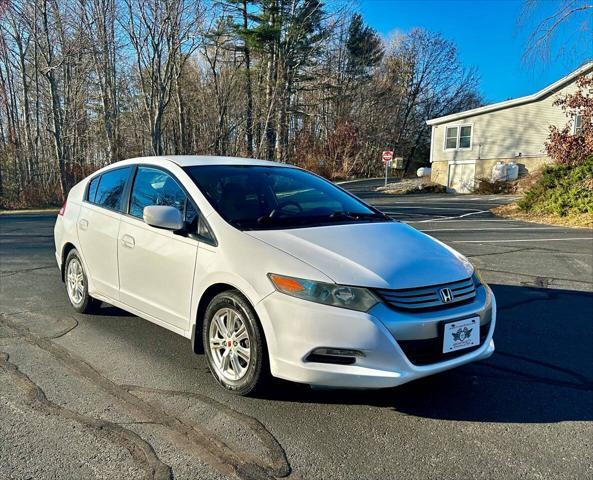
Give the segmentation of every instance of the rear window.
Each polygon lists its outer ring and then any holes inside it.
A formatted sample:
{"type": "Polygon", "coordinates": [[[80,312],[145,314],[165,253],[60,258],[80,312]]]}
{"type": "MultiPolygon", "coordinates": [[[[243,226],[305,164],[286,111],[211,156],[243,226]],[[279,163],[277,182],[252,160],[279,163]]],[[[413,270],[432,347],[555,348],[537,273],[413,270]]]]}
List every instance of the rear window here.
{"type": "Polygon", "coordinates": [[[123,192],[131,170],[131,166],[124,168],[120,168],[103,173],[100,178],[93,201],[90,197],[91,191],[89,187],[89,201],[92,201],[97,205],[110,209],[119,211],[123,210],[122,200],[123,192]]]}

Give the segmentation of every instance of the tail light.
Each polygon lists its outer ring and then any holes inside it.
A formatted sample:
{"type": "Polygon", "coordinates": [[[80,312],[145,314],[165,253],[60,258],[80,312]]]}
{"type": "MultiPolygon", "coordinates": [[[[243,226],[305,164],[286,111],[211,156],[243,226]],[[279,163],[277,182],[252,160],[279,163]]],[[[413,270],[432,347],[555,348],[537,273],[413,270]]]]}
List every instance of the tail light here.
{"type": "Polygon", "coordinates": [[[58,215],[63,216],[65,212],[67,204],[67,200],[65,200],[58,213],[58,215]]]}

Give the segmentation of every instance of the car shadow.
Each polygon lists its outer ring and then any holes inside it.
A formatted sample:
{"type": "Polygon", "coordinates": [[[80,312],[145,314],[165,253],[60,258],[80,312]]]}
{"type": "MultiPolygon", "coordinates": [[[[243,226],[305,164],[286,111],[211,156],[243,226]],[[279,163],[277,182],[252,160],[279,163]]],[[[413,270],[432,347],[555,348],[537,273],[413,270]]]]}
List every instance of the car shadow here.
{"type": "Polygon", "coordinates": [[[355,391],[335,390],[312,390],[306,387],[282,382],[268,394],[265,398],[293,402],[342,404],[364,404],[392,409],[403,414],[438,419],[481,422],[546,423],[552,422],[593,420],[593,293],[584,292],[501,285],[492,285],[498,304],[498,317],[494,338],[497,349],[491,358],[391,389],[355,391]]]}
{"type": "Polygon", "coordinates": [[[99,307],[93,310],[92,314],[96,316],[111,317],[135,317],[135,315],[120,308],[106,303],[102,303],[99,307]]]}

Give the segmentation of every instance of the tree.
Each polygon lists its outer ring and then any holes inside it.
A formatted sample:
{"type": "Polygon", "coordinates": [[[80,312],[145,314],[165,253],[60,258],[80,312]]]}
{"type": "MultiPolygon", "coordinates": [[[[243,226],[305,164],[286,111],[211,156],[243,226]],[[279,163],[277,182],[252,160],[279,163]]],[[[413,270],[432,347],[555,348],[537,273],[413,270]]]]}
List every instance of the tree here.
{"type": "Polygon", "coordinates": [[[59,203],[71,185],[99,167],[120,158],[156,154],[190,154],[195,153],[262,157],[305,166],[330,178],[374,175],[380,170],[379,151],[391,147],[409,159],[408,168],[427,161],[430,141],[425,120],[479,104],[475,71],[462,67],[453,44],[435,33],[416,30],[386,42],[356,14],[334,8],[328,13],[322,0],[220,0],[202,11],[194,0],[14,0],[0,8],[0,205],[11,207],[59,203]]]}
{"type": "Polygon", "coordinates": [[[174,84],[180,73],[186,60],[198,46],[199,3],[191,0],[124,0],[127,7],[126,24],[125,28],[135,53],[137,72],[144,105],[149,122],[152,150],[155,155],[163,155],[162,123],[165,111],[171,99],[174,84]]]}
{"type": "MultiPolygon", "coordinates": [[[[539,0],[524,0],[523,13],[519,21],[520,25],[527,24],[530,20],[535,18],[535,25],[528,39],[524,55],[524,61],[549,61],[566,53],[566,49],[579,50],[582,44],[590,46],[584,50],[590,59],[591,53],[591,48],[593,4],[590,0],[556,0],[552,2],[539,0]],[[554,42],[563,29],[566,34],[565,39],[555,46],[554,42]]],[[[586,57],[579,60],[586,60],[586,57]]]]}
{"type": "Polygon", "coordinates": [[[582,163],[589,157],[593,156],[593,96],[587,93],[593,88],[593,76],[582,75],[577,81],[578,90],[574,93],[564,95],[555,101],[553,105],[560,106],[570,119],[567,125],[562,128],[554,126],[550,127],[550,134],[546,146],[546,153],[559,164],[574,165],[582,163]],[[577,129],[577,117],[580,124],[577,129]]]}
{"type": "Polygon", "coordinates": [[[82,14],[82,21],[88,37],[89,49],[93,60],[94,70],[100,93],[102,106],[103,126],[107,146],[105,156],[108,164],[114,161],[119,157],[119,97],[117,81],[117,52],[118,48],[115,31],[116,19],[116,0],[81,0],[82,14]]]}
{"type": "Polygon", "coordinates": [[[384,53],[384,49],[380,38],[373,29],[365,25],[360,14],[356,13],[352,16],[348,31],[348,36],[346,42],[346,48],[348,56],[346,70],[349,76],[354,79],[369,75],[371,69],[380,63],[384,53]]]}

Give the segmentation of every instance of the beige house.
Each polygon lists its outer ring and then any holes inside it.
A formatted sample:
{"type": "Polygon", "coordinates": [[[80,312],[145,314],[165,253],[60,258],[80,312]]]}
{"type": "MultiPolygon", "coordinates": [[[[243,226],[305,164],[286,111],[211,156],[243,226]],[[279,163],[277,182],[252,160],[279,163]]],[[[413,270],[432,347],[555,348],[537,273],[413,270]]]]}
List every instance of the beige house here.
{"type": "Polygon", "coordinates": [[[433,182],[445,185],[453,192],[468,193],[474,189],[476,180],[482,178],[491,178],[493,166],[500,161],[507,163],[514,161],[519,167],[520,174],[531,172],[551,160],[546,156],[544,146],[551,125],[562,127],[570,121],[573,127],[577,129],[580,118],[569,119],[560,107],[552,105],[558,96],[575,91],[577,77],[593,72],[593,61],[538,92],[531,95],[429,120],[427,124],[432,127],[430,157],[432,170],[431,177],[433,182]]]}

